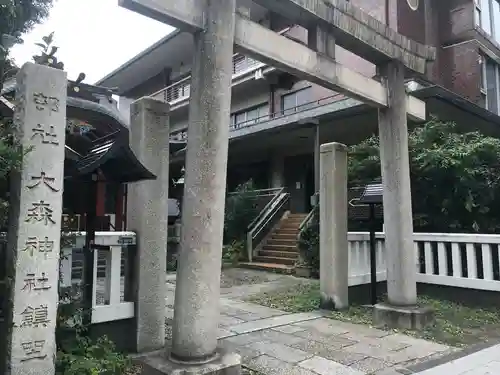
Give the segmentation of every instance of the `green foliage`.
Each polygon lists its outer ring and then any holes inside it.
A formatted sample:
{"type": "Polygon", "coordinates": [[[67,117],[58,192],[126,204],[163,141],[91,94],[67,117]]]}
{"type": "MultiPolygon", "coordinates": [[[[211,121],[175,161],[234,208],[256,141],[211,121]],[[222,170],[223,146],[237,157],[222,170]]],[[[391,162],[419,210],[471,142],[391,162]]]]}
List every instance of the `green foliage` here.
{"type": "MultiPolygon", "coordinates": [[[[473,303],[469,305],[448,300],[425,295],[419,295],[418,304],[432,308],[435,313],[435,322],[421,331],[404,331],[405,334],[457,347],[461,347],[493,340],[497,340],[500,335],[500,310],[494,307],[482,308],[473,303]]],[[[252,296],[246,300],[261,305],[292,313],[308,312],[318,310],[320,301],[320,291],[319,282],[314,280],[301,283],[288,288],[265,292],[252,296]]],[[[348,309],[332,311],[329,317],[336,320],[357,324],[373,326],[373,310],[360,302],[351,301],[348,309]]],[[[387,296],[382,296],[382,301],[386,301],[387,296]]]]}
{"type": "Polygon", "coordinates": [[[49,10],[54,0],[4,0],[0,2],[0,35],[3,34],[15,35],[24,33],[30,30],[34,25],[39,23],[48,16],[49,10]]]}
{"type": "Polygon", "coordinates": [[[298,246],[300,254],[300,258],[304,265],[311,267],[312,273],[319,277],[319,245],[320,247],[319,238],[319,205],[315,205],[313,216],[307,226],[303,228],[299,236],[298,246]]]}
{"type": "Polygon", "coordinates": [[[248,227],[258,214],[258,201],[257,192],[251,179],[249,181],[238,186],[235,192],[229,194],[226,200],[224,230],[224,244],[230,244],[236,241],[244,241],[248,227]]]}
{"type": "Polygon", "coordinates": [[[222,258],[225,263],[229,263],[236,264],[242,257],[245,253],[245,242],[243,241],[234,241],[228,245],[223,246],[222,258]]]}
{"type": "MultiPolygon", "coordinates": [[[[485,136],[477,132],[459,133],[454,123],[442,122],[433,117],[429,122],[409,133],[410,174],[412,187],[412,206],[415,231],[428,232],[469,232],[496,233],[500,228],[500,216],[497,210],[491,208],[500,206],[500,139],[485,136]]],[[[348,177],[350,187],[362,186],[380,178],[380,162],[378,137],[374,136],[352,147],[349,154],[348,177]]],[[[313,271],[319,272],[319,209],[308,226],[301,232],[299,243],[302,261],[311,267],[313,271]]]]}
{"type": "Polygon", "coordinates": [[[123,375],[131,366],[131,360],[122,354],[116,352],[114,345],[105,335],[94,342],[85,337],[78,337],[74,343],[64,351],[59,351],[57,355],[56,370],[57,374],[66,375],[96,375],[100,374],[111,375],[123,375]]]}
{"type": "Polygon", "coordinates": [[[54,0],[2,0],[0,3],[0,91],[5,78],[12,76],[16,68],[8,58],[9,49],[16,43],[22,43],[20,36],[24,33],[28,32],[34,25],[39,23],[48,16],[49,10],[54,0]]]}
{"type": "Polygon", "coordinates": [[[44,36],[41,43],[36,43],[37,46],[41,48],[40,55],[33,56],[34,62],[41,65],[45,65],[50,67],[63,70],[65,65],[61,62],[59,62],[55,54],[58,50],[58,47],[53,45],[53,38],[54,34],[52,31],[48,36],[44,36]]]}
{"type": "Polygon", "coordinates": [[[174,254],[170,256],[167,253],[167,272],[173,272],[177,270],[177,262],[178,254],[174,254]]]}
{"type": "MultiPolygon", "coordinates": [[[[492,207],[500,207],[500,139],[485,136],[477,132],[459,133],[454,123],[437,121],[434,117],[432,120],[410,132],[409,137],[409,146],[412,192],[412,205],[414,217],[414,227],[416,231],[443,232],[470,232],[493,233],[500,229],[500,214],[492,207]]],[[[374,136],[351,148],[349,156],[349,182],[350,186],[363,185],[380,177],[380,163],[378,137],[374,136]]]]}

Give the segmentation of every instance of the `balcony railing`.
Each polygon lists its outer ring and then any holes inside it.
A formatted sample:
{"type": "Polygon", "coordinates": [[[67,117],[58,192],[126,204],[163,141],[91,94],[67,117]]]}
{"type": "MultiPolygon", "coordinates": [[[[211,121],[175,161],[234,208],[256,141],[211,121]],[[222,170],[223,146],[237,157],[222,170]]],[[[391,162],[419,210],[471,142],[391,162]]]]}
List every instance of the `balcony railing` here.
{"type": "MultiPolygon", "coordinates": [[[[191,86],[190,82],[191,80],[191,75],[151,95],[153,98],[167,102],[171,104],[189,98],[191,86]]],[[[245,55],[238,54],[233,55],[233,65],[232,74],[234,79],[241,75],[254,71],[266,65],[245,55]]]]}
{"type": "MultiPolygon", "coordinates": [[[[287,109],[283,109],[277,112],[241,122],[230,124],[230,132],[246,128],[250,128],[258,124],[295,114],[303,112],[337,102],[347,98],[342,94],[336,93],[316,100],[287,109]]],[[[169,138],[173,141],[187,141],[187,130],[185,129],[172,132],[169,138]]]]}
{"type": "MultiPolygon", "coordinates": [[[[189,98],[191,85],[190,86],[191,76],[188,76],[157,92],[150,95],[155,99],[162,100],[171,104],[189,98]]],[[[267,65],[266,64],[247,56],[237,53],[233,55],[232,64],[232,80],[242,75],[249,73],[267,65]]],[[[284,34],[291,29],[287,28],[279,32],[280,34],[284,34]]]]}

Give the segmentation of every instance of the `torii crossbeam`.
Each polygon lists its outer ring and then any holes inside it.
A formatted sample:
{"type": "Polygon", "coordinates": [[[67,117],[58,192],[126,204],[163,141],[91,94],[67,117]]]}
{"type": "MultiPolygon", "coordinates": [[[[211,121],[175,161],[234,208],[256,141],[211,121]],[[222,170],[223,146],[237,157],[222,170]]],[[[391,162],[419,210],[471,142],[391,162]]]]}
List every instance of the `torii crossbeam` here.
{"type": "MultiPolygon", "coordinates": [[[[270,30],[240,14],[236,14],[234,41],[237,49],[249,56],[301,78],[346,95],[378,108],[386,108],[388,104],[387,88],[381,83],[354,71],[340,64],[333,59],[306,46],[270,30]]],[[[339,45],[344,45],[349,50],[375,63],[396,59],[402,62],[407,68],[424,74],[427,61],[435,58],[435,49],[415,42],[395,32],[372,17],[338,0],[327,0],[333,4],[327,4],[322,0],[259,0],[258,3],[269,9],[283,11],[285,15],[290,14],[304,25],[310,25],[312,21],[324,26],[324,30],[332,33],[339,45]],[[299,18],[292,14],[301,14],[299,18]],[[340,5],[345,5],[340,8],[335,8],[340,5]]],[[[204,1],[196,0],[119,0],[122,6],[162,22],[187,31],[196,32],[204,29],[205,17],[204,1]]],[[[407,95],[406,102],[407,113],[410,118],[417,121],[424,121],[426,117],[425,103],[411,95],[407,95]]]]}

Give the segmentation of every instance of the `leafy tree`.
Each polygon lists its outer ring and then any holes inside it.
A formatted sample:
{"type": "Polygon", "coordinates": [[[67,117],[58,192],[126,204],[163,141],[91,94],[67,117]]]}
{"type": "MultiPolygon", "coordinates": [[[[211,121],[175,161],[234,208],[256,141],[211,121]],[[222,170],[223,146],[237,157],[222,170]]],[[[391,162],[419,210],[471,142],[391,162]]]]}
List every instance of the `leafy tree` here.
{"type": "MultiPolygon", "coordinates": [[[[8,56],[10,47],[17,43],[22,43],[20,36],[31,29],[34,25],[42,21],[48,14],[49,9],[52,4],[52,0],[2,0],[0,3],[0,91],[1,91],[5,80],[13,76],[17,73],[17,68],[13,62],[8,56]]],[[[0,114],[0,195],[4,196],[7,184],[6,183],[8,173],[19,168],[22,160],[23,153],[27,151],[20,148],[13,136],[12,127],[12,120],[10,116],[4,117],[0,114]]],[[[0,227],[3,228],[7,217],[7,212],[8,206],[5,200],[0,198],[0,227]]]]}
{"type": "MultiPolygon", "coordinates": [[[[500,140],[492,137],[485,136],[477,132],[459,133],[454,123],[440,121],[433,117],[428,123],[409,132],[410,171],[412,188],[412,205],[415,231],[444,232],[471,232],[492,233],[500,230],[500,216],[498,209],[500,205],[500,140]]],[[[380,165],[378,137],[374,136],[352,147],[349,156],[349,182],[351,186],[362,185],[380,178],[380,165]]]]}
{"type": "Polygon", "coordinates": [[[5,73],[8,73],[12,67],[8,59],[9,48],[14,44],[22,42],[20,38],[22,34],[30,31],[33,26],[39,23],[47,17],[51,6],[54,0],[2,0],[0,3],[0,90],[5,77],[5,73]]]}

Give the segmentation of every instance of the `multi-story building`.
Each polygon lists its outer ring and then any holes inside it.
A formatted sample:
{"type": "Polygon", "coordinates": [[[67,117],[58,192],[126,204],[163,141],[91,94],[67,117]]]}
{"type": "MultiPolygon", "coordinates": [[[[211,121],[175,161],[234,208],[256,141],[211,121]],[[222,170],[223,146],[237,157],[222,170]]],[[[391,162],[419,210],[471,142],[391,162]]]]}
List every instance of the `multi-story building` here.
{"type": "MultiPolygon", "coordinates": [[[[232,104],[228,175],[228,190],[251,178],[260,187],[285,187],[290,195],[290,208],[292,212],[305,213],[310,210],[310,198],[316,190],[315,183],[315,151],[319,143],[336,141],[351,145],[377,132],[377,111],[369,106],[276,69],[237,52],[233,57],[232,104]]],[[[499,134],[500,86],[500,0],[351,0],[352,3],[399,32],[417,41],[437,47],[437,60],[429,64],[426,76],[408,77],[408,89],[416,96],[426,101],[428,112],[442,119],[455,121],[462,129],[481,130],[489,134],[499,134]]],[[[193,48],[192,36],[188,33],[173,32],[99,81],[98,85],[117,88],[120,99],[120,108],[126,112],[130,103],[142,96],[149,96],[171,103],[171,140],[185,141],[188,121],[188,106],[190,94],[190,70],[193,48]]],[[[249,13],[252,19],[301,43],[307,43],[307,30],[253,3],[249,13]]],[[[377,71],[374,65],[342,48],[336,46],[336,61],[369,77],[377,77],[377,71]]],[[[184,155],[182,151],[172,157],[172,174],[176,175],[182,166],[184,155]]]]}

